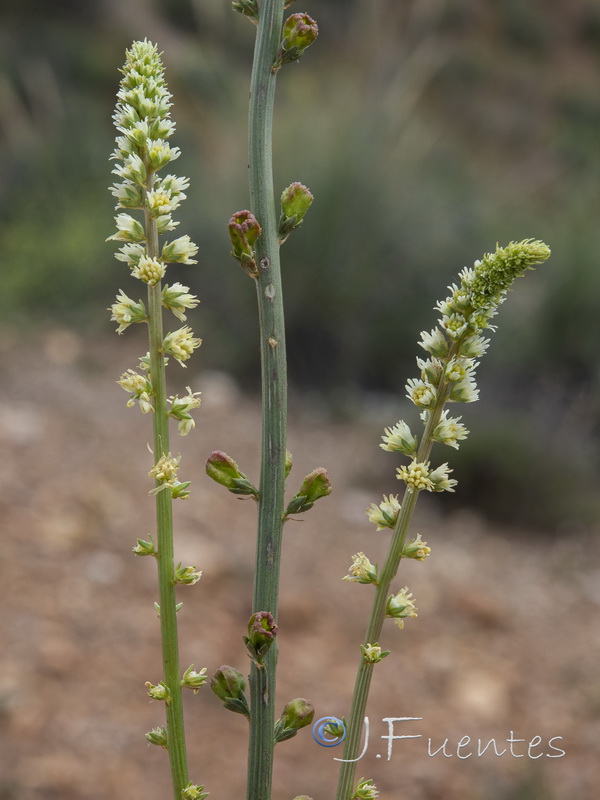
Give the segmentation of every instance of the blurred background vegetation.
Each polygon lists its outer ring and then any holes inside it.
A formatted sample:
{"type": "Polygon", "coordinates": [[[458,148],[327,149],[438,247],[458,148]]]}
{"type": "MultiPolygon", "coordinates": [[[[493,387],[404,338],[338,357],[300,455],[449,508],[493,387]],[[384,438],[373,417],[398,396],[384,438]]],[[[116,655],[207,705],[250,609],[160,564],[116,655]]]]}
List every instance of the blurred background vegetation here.
{"type": "MultiPolygon", "coordinates": [[[[494,3],[466,0],[307,0],[300,9],[316,17],[322,34],[303,60],[280,73],[275,137],[276,189],[301,179],[317,198],[304,226],[285,247],[284,269],[291,380],[297,395],[336,415],[350,416],[385,408],[376,422],[395,423],[406,377],[414,375],[417,333],[434,325],[433,305],[460,268],[500,243],[530,236],[547,240],[554,253],[548,265],[522,283],[502,311],[491,354],[480,370],[483,402],[468,410],[468,427],[476,434],[453,460],[462,481],[459,503],[471,505],[504,522],[520,521],[549,534],[585,529],[597,518],[600,297],[599,243],[600,174],[600,7],[595,0],[498,0],[494,3]]],[[[200,266],[177,274],[203,298],[197,331],[204,337],[204,366],[231,372],[250,391],[258,387],[254,289],[230,257],[226,223],[232,212],[246,206],[246,113],[253,30],[224,0],[62,0],[3,0],[0,34],[0,252],[3,260],[0,311],[3,327],[39,335],[49,326],[67,326],[98,338],[111,335],[105,311],[118,287],[135,291],[105,238],[112,233],[113,202],[107,190],[114,134],[111,117],[124,50],[134,38],[150,37],[163,51],[183,155],[174,170],[193,179],[187,203],[182,207],[181,228],[201,246],[200,266]]]]}

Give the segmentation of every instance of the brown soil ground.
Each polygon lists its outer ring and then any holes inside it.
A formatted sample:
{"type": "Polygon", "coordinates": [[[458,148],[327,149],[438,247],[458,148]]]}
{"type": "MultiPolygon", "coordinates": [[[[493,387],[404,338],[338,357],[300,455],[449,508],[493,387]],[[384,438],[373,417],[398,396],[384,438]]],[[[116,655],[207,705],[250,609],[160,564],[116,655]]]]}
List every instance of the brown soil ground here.
{"type": "MultiPolygon", "coordinates": [[[[0,800],[165,800],[171,795],[165,752],[146,743],[143,732],[163,723],[163,707],[147,698],[143,682],[161,678],[154,561],[132,557],[131,546],[152,529],[153,501],[147,494],[149,419],[125,407],[126,396],[113,382],[135,359],[131,344],[85,343],[67,331],[53,331],[35,348],[3,334],[0,389],[1,616],[0,621],[0,800]]],[[[357,772],[375,779],[383,797],[395,800],[597,800],[600,783],[600,544],[590,536],[548,541],[524,531],[502,531],[469,514],[439,518],[437,507],[423,501],[416,528],[434,549],[427,563],[403,563],[398,588],[407,583],[416,597],[420,615],[401,631],[389,624],[382,644],[393,652],[376,671],[369,711],[371,740],[357,772]],[[418,739],[396,740],[388,761],[385,717],[417,717],[422,719],[396,724],[394,733],[421,735],[418,739]],[[477,740],[495,739],[500,753],[513,731],[513,753],[477,755],[477,740]],[[434,752],[447,739],[445,754],[427,755],[427,738],[434,752]]],[[[382,426],[395,423],[398,414],[352,426],[336,424],[299,404],[292,409],[289,443],[295,459],[292,488],[316,465],[328,467],[335,490],[301,521],[286,525],[280,616],[279,705],[296,696],[310,697],[319,716],[347,713],[371,588],[340,582],[357,550],[381,562],[388,536],[369,525],[363,511],[384,492],[395,491],[394,457],[376,447],[382,426]],[[389,478],[372,492],[373,475],[381,475],[389,465],[389,478]]],[[[172,444],[183,453],[181,477],[192,480],[192,498],[176,505],[177,559],[203,568],[203,580],[180,591],[184,606],[180,613],[182,662],[213,670],[224,663],[248,669],[241,639],[250,611],[255,523],[254,504],[237,499],[204,476],[205,457],[213,448],[227,451],[255,478],[261,419],[257,403],[242,396],[227,376],[195,374],[191,367],[183,378],[204,393],[195,434],[172,444]]],[[[185,698],[191,772],[218,800],[244,798],[246,721],[223,709],[208,688],[185,698]]],[[[308,731],[278,746],[274,798],[287,800],[304,793],[317,800],[333,799],[338,751],[317,746],[308,731]]]]}

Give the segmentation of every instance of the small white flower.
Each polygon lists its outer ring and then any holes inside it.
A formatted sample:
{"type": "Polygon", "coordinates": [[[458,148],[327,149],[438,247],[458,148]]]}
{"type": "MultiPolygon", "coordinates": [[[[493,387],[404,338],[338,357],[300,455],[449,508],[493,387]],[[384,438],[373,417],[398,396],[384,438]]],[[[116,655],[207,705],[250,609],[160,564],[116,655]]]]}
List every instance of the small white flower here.
{"type": "Polygon", "coordinates": [[[173,196],[178,196],[182,199],[186,198],[185,191],[189,188],[190,182],[188,178],[184,177],[179,177],[169,174],[162,179],[157,183],[156,188],[170,193],[173,196]]]}
{"type": "Polygon", "coordinates": [[[429,352],[435,357],[442,358],[447,355],[449,345],[447,340],[443,333],[437,327],[429,333],[425,332],[421,332],[421,340],[418,344],[424,349],[429,352]]]}
{"type": "Polygon", "coordinates": [[[117,301],[108,309],[112,312],[111,320],[118,323],[117,333],[120,334],[131,324],[148,320],[145,307],[141,301],[137,303],[127,296],[120,290],[116,299],[117,301]]]}
{"type": "Polygon", "coordinates": [[[407,392],[407,397],[417,406],[428,409],[435,406],[437,395],[435,387],[424,381],[416,379],[409,379],[405,387],[407,392]]]}
{"type": "Polygon", "coordinates": [[[147,205],[152,217],[157,217],[165,214],[169,214],[176,210],[180,204],[180,196],[176,195],[172,195],[169,191],[162,189],[154,189],[147,193],[146,198],[147,205]]]}
{"type": "Polygon", "coordinates": [[[172,231],[179,225],[179,222],[173,220],[170,214],[161,214],[155,217],[158,233],[161,234],[172,231]]]}
{"type": "Polygon", "coordinates": [[[444,491],[455,492],[453,487],[457,485],[457,481],[448,477],[448,476],[453,470],[449,469],[448,464],[444,463],[429,474],[429,479],[433,486],[433,491],[439,492],[444,491]]]}
{"type": "Polygon", "coordinates": [[[163,348],[165,352],[171,354],[181,365],[185,367],[184,361],[188,360],[193,353],[193,351],[201,345],[202,340],[193,336],[193,330],[188,326],[186,326],[168,334],[165,338],[163,344],[163,348]]]}
{"type": "Polygon", "coordinates": [[[440,323],[450,338],[457,341],[465,332],[469,323],[462,314],[453,313],[449,315],[443,315],[440,323]]]}
{"type": "Polygon", "coordinates": [[[132,275],[151,286],[155,285],[164,277],[166,270],[166,265],[161,261],[149,258],[143,254],[137,264],[132,270],[132,275]]]}
{"type": "Polygon", "coordinates": [[[491,341],[478,335],[466,339],[461,346],[461,353],[468,358],[477,358],[483,355],[487,350],[491,341]]]}
{"type": "Polygon", "coordinates": [[[165,307],[171,310],[178,319],[183,322],[186,320],[185,309],[191,309],[196,307],[200,302],[196,296],[189,293],[189,288],[177,282],[169,286],[165,286],[162,291],[162,300],[165,307]]]}
{"type": "Polygon", "coordinates": [[[188,265],[195,264],[198,262],[193,258],[198,252],[198,246],[190,240],[189,235],[184,235],[164,245],[162,251],[161,256],[163,260],[169,263],[182,263],[188,265]]]}
{"type": "Polygon", "coordinates": [[[146,139],[146,145],[147,153],[149,162],[153,170],[159,170],[171,161],[179,157],[181,150],[177,147],[171,147],[168,142],[161,139],[146,139]]]}
{"type": "Polygon", "coordinates": [[[341,580],[357,582],[364,584],[377,583],[377,566],[372,564],[362,551],[353,555],[353,562],[349,569],[348,575],[344,576],[341,580]]]}
{"type": "Polygon", "coordinates": [[[397,470],[397,478],[404,481],[409,489],[420,491],[422,490],[433,491],[433,484],[430,478],[430,474],[429,463],[419,462],[414,459],[407,467],[403,466],[397,470]]]}
{"type": "Polygon", "coordinates": [[[448,417],[448,411],[444,411],[438,424],[434,430],[432,436],[433,440],[457,449],[459,448],[458,441],[466,439],[469,432],[467,428],[459,421],[463,417],[451,418],[448,417]]]}
{"type": "Polygon", "coordinates": [[[448,400],[454,402],[474,402],[478,400],[479,396],[479,391],[476,387],[476,384],[472,373],[468,373],[462,380],[452,386],[448,400]]]}
{"type": "Polygon", "coordinates": [[[422,359],[417,357],[416,361],[421,373],[421,377],[423,381],[437,387],[443,372],[443,367],[441,361],[436,358],[422,359]]]}
{"type": "Polygon", "coordinates": [[[383,500],[379,505],[371,504],[366,513],[370,522],[377,525],[377,531],[387,528],[394,528],[401,508],[397,495],[384,495],[383,500]]]}
{"type": "Polygon", "coordinates": [[[391,428],[385,428],[382,438],[383,442],[380,447],[389,452],[402,452],[408,455],[413,455],[416,451],[418,442],[416,437],[412,435],[409,427],[402,419],[398,423],[391,428]]]}
{"type": "Polygon", "coordinates": [[[107,239],[107,241],[112,240],[128,242],[139,242],[145,240],[144,228],[140,222],[128,214],[123,213],[117,215],[115,218],[117,229],[117,233],[107,239]]]}
{"type": "Polygon", "coordinates": [[[156,463],[148,473],[149,477],[153,478],[160,484],[149,493],[156,494],[165,489],[174,487],[178,482],[177,475],[181,456],[174,457],[169,453],[160,457],[156,463]]]}
{"type": "Polygon", "coordinates": [[[426,542],[422,540],[421,535],[419,533],[412,541],[405,545],[402,553],[402,557],[419,561],[423,561],[431,554],[431,549],[426,542]]]}
{"type": "Polygon", "coordinates": [[[360,645],[364,662],[369,663],[378,663],[385,657],[389,655],[389,651],[383,651],[381,647],[376,643],[367,643],[367,645],[360,645]]]}
{"type": "Polygon", "coordinates": [[[201,392],[192,392],[190,387],[186,387],[188,394],[180,398],[177,395],[168,399],[170,404],[169,415],[178,421],[178,428],[180,436],[185,436],[195,427],[195,423],[190,414],[191,411],[199,407],[201,402],[199,396],[201,392]]]}
{"type": "Polygon", "coordinates": [[[140,258],[146,254],[145,245],[129,243],[121,246],[115,255],[116,259],[127,264],[131,268],[132,268],[138,265],[140,258]]]}
{"type": "Polygon", "coordinates": [[[386,608],[386,615],[394,619],[399,628],[403,629],[404,625],[404,618],[417,618],[417,609],[412,599],[412,593],[408,591],[408,587],[405,587],[395,595],[389,596],[386,608]]]}
{"type": "Polygon", "coordinates": [[[117,201],[117,208],[126,208],[139,209],[143,207],[143,196],[141,187],[129,180],[127,180],[120,184],[115,184],[109,188],[111,192],[117,201]]]}
{"type": "Polygon", "coordinates": [[[130,397],[127,403],[127,408],[134,407],[136,399],[139,403],[142,413],[150,413],[153,409],[151,401],[152,386],[149,378],[143,376],[129,368],[120,378],[117,382],[126,392],[130,393],[130,397]]]}

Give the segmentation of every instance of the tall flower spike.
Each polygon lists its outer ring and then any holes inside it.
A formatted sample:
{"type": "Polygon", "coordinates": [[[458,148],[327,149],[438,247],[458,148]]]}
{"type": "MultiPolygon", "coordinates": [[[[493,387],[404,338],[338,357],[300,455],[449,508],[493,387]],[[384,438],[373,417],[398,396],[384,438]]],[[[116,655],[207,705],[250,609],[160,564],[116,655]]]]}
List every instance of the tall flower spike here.
{"type": "MultiPolygon", "coordinates": [[[[458,442],[469,434],[459,417],[450,418],[444,407],[447,402],[472,402],[479,399],[475,381],[476,360],[486,352],[489,341],[481,335],[486,328],[494,329],[491,322],[513,281],[550,256],[550,249],[542,242],[529,239],[496,249],[459,274],[460,284],[452,284],[448,297],[436,305],[440,318],[437,326],[431,332],[422,332],[420,345],[429,355],[427,359],[418,358],[419,377],[408,380],[406,388],[409,399],[421,410],[420,417],[425,426],[419,444],[404,421],[384,431],[382,449],[407,454],[412,461],[397,470],[397,477],[406,483],[406,491],[397,512],[388,498],[378,506],[373,503],[367,512],[369,519],[379,527],[394,527],[394,532],[386,559],[378,575],[376,593],[365,642],[361,647],[363,659],[357,675],[337,793],[338,800],[369,800],[379,794],[372,782],[361,779],[353,791],[355,770],[369,690],[363,691],[372,666],[384,655],[373,640],[379,638],[387,615],[401,628],[406,618],[415,617],[417,613],[411,594],[406,587],[396,594],[388,595],[401,558],[424,561],[432,551],[419,535],[406,543],[418,494],[423,490],[431,492],[453,491],[457,481],[449,477],[451,471],[446,463],[432,469],[429,459],[435,441],[458,449],[458,442]]],[[[361,554],[357,554],[356,572],[361,568],[361,554]]]]}
{"type": "Polygon", "coordinates": [[[180,434],[185,435],[194,428],[191,412],[200,404],[198,393],[187,387],[187,395],[168,397],[165,369],[169,354],[183,366],[201,342],[187,325],[171,332],[163,330],[163,308],[169,309],[182,323],[186,320],[185,312],[198,304],[198,299],[181,283],[162,286],[169,263],[194,264],[198,248],[186,234],[164,242],[161,237],[178,227],[173,215],[186,197],[189,180],[170,174],[159,178],[159,172],[180,156],[180,150],[168,143],[176,128],[170,118],[171,96],[166,86],[161,58],[156,46],[146,40],[133,43],[126,55],[114,118],[118,133],[112,158],[116,163],[112,173],[118,178],[110,190],[117,202],[116,232],[111,238],[121,245],[115,257],[129,267],[132,276],[146,286],[147,303],[134,301],[121,291],[110,310],[120,334],[134,322],[147,322],[149,330],[149,351],[140,361],[139,371],[127,370],[118,382],[129,395],[128,407],[138,402],[143,413],[151,413],[153,428],[153,466],[148,475],[156,481],[151,493],[156,501],[156,538],[138,539],[133,551],[137,555],[155,555],[158,569],[159,601],[155,606],[161,622],[163,681],[147,685],[151,698],[165,700],[167,727],[154,729],[147,734],[148,741],[168,749],[175,797],[200,800],[206,797],[203,787],[190,782],[187,765],[182,699],[182,686],[196,691],[206,679],[203,670],[197,673],[192,666],[181,675],[177,646],[176,585],[196,583],[202,574],[193,567],[174,563],[172,500],[188,498],[189,483],[178,479],[179,456],[172,457],[169,444],[171,418],[177,422],[180,434]]]}

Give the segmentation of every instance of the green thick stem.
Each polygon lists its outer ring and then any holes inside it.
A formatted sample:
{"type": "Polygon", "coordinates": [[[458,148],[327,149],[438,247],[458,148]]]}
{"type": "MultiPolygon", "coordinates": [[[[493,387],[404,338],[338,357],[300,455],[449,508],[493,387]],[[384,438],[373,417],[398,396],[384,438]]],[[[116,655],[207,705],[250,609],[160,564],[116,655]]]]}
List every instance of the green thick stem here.
{"type": "MultiPolygon", "coordinates": [[[[380,641],[382,629],[386,616],[386,609],[392,580],[396,576],[420,491],[407,488],[404,494],[401,510],[394,529],[388,553],[379,577],[372,609],[363,644],[374,644],[380,641]]],[[[357,673],[343,756],[344,761],[341,765],[336,800],[349,800],[352,796],[356,771],[356,760],[359,755],[360,740],[367,704],[374,664],[361,659],[357,673]]],[[[417,454],[416,461],[427,462],[433,443],[432,434],[440,420],[444,405],[448,396],[449,384],[443,379],[438,387],[436,404],[429,416],[417,454]]],[[[458,345],[454,345],[447,357],[447,361],[460,351],[458,345]]]]}
{"type": "MultiPolygon", "coordinates": [[[[251,81],[249,119],[249,173],[251,210],[263,229],[255,248],[258,275],[256,281],[259,313],[263,408],[263,422],[257,551],[253,603],[253,611],[268,611],[277,619],[280,563],[284,504],[287,401],[287,378],[283,302],[279,259],[278,222],[275,207],[272,167],[272,125],[276,75],[272,69],[280,43],[285,0],[261,0],[251,81]]],[[[276,642],[266,656],[264,669],[252,664],[250,676],[251,708],[247,800],[270,800],[271,792],[274,743],[274,712],[277,648],[276,642]]]]}
{"type": "MultiPolygon", "coordinates": [[[[156,493],[156,509],[160,619],[163,668],[163,680],[168,689],[170,700],[166,705],[167,727],[167,737],[174,799],[180,800],[183,791],[189,782],[184,726],[176,610],[176,596],[174,579],[173,524],[172,499],[168,490],[156,493]]],[[[163,340],[161,283],[148,287],[148,302],[151,379],[154,397],[153,430],[155,463],[170,451],[164,352],[162,348],[163,340]]],[[[147,252],[151,259],[158,256],[158,237],[156,223],[146,211],[147,252]]]]}

